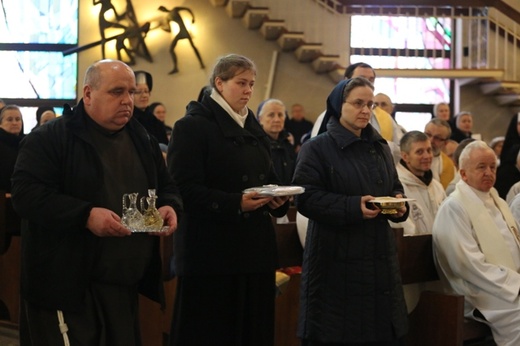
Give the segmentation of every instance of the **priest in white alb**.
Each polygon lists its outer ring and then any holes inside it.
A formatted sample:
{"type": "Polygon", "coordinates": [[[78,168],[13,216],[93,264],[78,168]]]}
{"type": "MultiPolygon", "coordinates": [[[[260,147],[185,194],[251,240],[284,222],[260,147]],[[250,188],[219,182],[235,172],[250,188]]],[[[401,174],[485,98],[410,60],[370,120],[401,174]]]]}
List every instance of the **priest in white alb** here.
{"type": "Polygon", "coordinates": [[[465,316],[489,325],[492,331],[495,343],[499,346],[520,346],[520,250],[518,226],[509,209],[506,202],[499,197],[497,192],[493,187],[496,177],[497,159],[492,149],[483,141],[476,141],[471,143],[464,149],[459,158],[461,181],[457,183],[455,190],[442,204],[437,214],[433,227],[433,244],[439,276],[449,291],[465,296],[465,316]]]}

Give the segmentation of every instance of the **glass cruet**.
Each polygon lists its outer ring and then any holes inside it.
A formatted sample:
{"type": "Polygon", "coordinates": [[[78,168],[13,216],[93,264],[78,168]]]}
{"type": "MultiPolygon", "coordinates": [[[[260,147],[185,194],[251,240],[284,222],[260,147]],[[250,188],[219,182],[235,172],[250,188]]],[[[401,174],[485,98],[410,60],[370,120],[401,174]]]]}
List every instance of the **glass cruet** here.
{"type": "Polygon", "coordinates": [[[163,220],[156,206],[156,202],[157,198],[156,194],[155,189],[149,189],[148,191],[149,197],[141,197],[141,209],[143,212],[143,222],[145,231],[152,232],[157,232],[162,230],[163,224],[163,220]],[[146,201],[147,206],[145,209],[145,202],[146,201]]]}
{"type": "Polygon", "coordinates": [[[138,231],[142,230],[143,226],[143,216],[137,207],[137,201],[138,193],[129,193],[123,195],[123,213],[121,221],[123,225],[124,225],[128,228],[133,231],[138,231]],[[128,201],[128,207],[127,204],[127,199],[128,201]]]}

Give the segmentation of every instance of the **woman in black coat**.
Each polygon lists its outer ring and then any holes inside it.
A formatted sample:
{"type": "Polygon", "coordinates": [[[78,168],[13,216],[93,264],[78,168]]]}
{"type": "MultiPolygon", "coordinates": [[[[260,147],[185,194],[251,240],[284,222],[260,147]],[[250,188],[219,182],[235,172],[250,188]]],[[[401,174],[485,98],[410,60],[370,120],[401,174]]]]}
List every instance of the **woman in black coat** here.
{"type": "Polygon", "coordinates": [[[210,78],[212,90],[204,94],[200,102],[193,101],[188,104],[185,117],[175,123],[168,152],[168,168],[180,187],[185,209],[185,214],[174,236],[174,265],[178,280],[170,341],[170,345],[262,345],[272,345],[274,341],[275,270],[277,266],[276,242],[271,216],[282,217],[288,209],[287,197],[260,197],[257,192],[243,193],[244,189],[278,182],[270,157],[268,138],[247,106],[252,93],[257,69],[247,57],[232,54],[219,59],[210,78]]]}
{"type": "Polygon", "coordinates": [[[12,105],[8,105],[4,107],[0,113],[0,155],[1,159],[0,172],[0,189],[10,194],[11,190],[11,177],[18,154],[19,144],[24,136],[22,132],[23,124],[22,115],[18,106],[12,105]]]}
{"type": "Polygon", "coordinates": [[[402,198],[403,188],[399,180],[388,144],[369,124],[373,102],[373,85],[365,78],[359,77],[339,82],[327,99],[327,109],[324,120],[327,125],[326,132],[311,139],[303,145],[297,159],[293,183],[305,187],[305,192],[296,197],[296,206],[303,215],[309,218],[304,254],[300,301],[300,313],[298,333],[305,346],[342,345],[401,345],[407,330],[407,314],[401,283],[394,236],[388,222],[388,217],[397,222],[405,221],[409,209],[406,205],[390,216],[383,214],[369,202],[376,197],[390,196],[402,198]]]}
{"type": "Polygon", "coordinates": [[[520,146],[520,114],[515,114],[510,120],[507,128],[503,145],[500,157],[500,164],[516,164],[518,151],[518,147],[520,146]]]}
{"type": "Polygon", "coordinates": [[[509,122],[500,156],[500,164],[497,170],[495,185],[494,186],[497,190],[501,198],[505,199],[510,189],[516,182],[520,181],[520,157],[519,153],[520,149],[520,115],[515,114],[509,122]]]}

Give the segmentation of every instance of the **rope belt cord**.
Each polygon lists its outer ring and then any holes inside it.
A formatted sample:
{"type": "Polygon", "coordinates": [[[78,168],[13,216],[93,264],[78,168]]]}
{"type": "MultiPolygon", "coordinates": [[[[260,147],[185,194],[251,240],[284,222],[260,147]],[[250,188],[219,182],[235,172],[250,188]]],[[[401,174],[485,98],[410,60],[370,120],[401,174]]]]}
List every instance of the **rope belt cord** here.
{"type": "Polygon", "coordinates": [[[67,333],[68,329],[67,325],[64,321],[64,318],[63,313],[61,310],[57,310],[57,314],[59,323],[59,328],[62,335],[63,335],[64,343],[65,346],[70,346],[70,342],[67,333]]]}

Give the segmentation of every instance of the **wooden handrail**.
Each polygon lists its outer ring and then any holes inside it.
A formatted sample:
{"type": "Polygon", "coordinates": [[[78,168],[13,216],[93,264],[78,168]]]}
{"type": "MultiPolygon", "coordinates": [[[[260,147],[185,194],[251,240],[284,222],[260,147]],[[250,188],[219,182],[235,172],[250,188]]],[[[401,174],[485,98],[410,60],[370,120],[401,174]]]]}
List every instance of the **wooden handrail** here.
{"type": "Polygon", "coordinates": [[[517,23],[520,24],[520,12],[515,9],[503,1],[501,0],[497,0],[493,1],[488,1],[493,4],[488,6],[493,7],[502,13],[506,15],[511,19],[517,23]]]}

